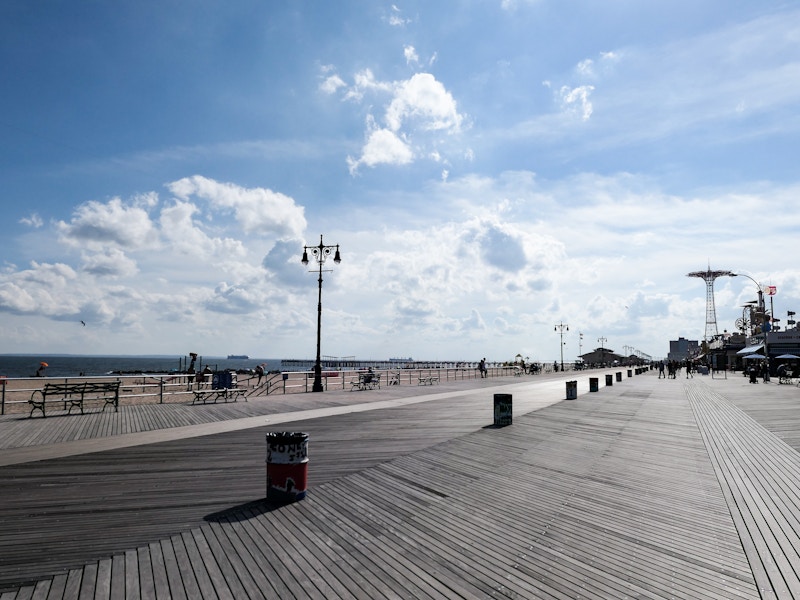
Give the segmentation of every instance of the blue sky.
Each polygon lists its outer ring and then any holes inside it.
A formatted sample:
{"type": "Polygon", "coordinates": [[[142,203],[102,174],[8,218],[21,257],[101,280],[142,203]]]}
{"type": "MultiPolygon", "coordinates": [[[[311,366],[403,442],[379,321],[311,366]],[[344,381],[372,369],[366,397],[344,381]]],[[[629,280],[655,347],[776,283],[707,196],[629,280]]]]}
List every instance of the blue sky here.
{"type": "MultiPolygon", "coordinates": [[[[508,360],[518,353],[540,361],[561,358],[556,323],[567,323],[564,360],[600,345],[665,357],[670,338],[702,339],[705,329],[706,285],[686,273],[707,268],[736,270],[777,288],[775,316],[800,308],[800,281],[796,267],[800,148],[800,7],[791,2],[506,0],[471,2],[158,2],[115,3],[7,0],[0,4],[0,201],[5,219],[0,270],[0,353],[181,354],[314,357],[318,281],[299,261],[304,244],[340,244],[342,262],[323,276],[323,355],[442,360],[508,360]]],[[[740,277],[716,280],[718,330],[733,330],[743,303],[756,297],[753,281],[740,277]]]]}

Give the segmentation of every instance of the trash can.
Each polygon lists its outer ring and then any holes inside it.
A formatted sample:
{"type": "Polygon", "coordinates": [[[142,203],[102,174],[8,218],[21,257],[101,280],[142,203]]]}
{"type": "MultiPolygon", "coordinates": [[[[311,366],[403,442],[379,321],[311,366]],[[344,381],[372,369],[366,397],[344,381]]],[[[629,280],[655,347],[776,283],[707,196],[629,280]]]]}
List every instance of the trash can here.
{"type": "Polygon", "coordinates": [[[606,386],[613,386],[613,375],[609,374],[606,374],[605,377],[606,386]]]}
{"type": "Polygon", "coordinates": [[[627,372],[627,377],[630,378],[633,376],[633,372],[632,369],[628,369],[627,372]]]}
{"type": "Polygon", "coordinates": [[[566,400],[575,400],[577,397],[577,381],[566,381],[566,400]]]}
{"type": "Polygon", "coordinates": [[[267,481],[267,501],[286,503],[302,500],[306,495],[307,487],[308,447],[308,434],[299,432],[271,432],[266,435],[267,449],[266,465],[267,481]]]}
{"type": "Polygon", "coordinates": [[[617,382],[621,382],[622,380],[622,373],[620,372],[616,372],[616,380],[617,382]]]}
{"type": "Polygon", "coordinates": [[[512,424],[512,394],[494,394],[494,426],[504,426],[512,424]]]}
{"type": "Polygon", "coordinates": [[[598,392],[599,390],[599,378],[595,377],[590,377],[589,380],[589,391],[592,392],[598,392]]]}
{"type": "Polygon", "coordinates": [[[234,373],[227,371],[223,371],[219,372],[215,372],[212,377],[212,389],[227,389],[235,386],[235,382],[233,380],[234,373]]]}

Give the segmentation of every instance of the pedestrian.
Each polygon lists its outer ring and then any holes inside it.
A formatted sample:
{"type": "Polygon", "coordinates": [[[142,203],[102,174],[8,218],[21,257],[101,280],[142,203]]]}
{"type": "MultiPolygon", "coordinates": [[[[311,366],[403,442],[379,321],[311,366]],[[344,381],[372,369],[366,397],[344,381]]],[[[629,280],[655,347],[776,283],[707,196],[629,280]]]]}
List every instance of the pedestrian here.
{"type": "Polygon", "coordinates": [[[658,378],[660,379],[662,378],[666,378],[664,361],[662,360],[658,363],[659,369],[659,374],[658,378]]]}
{"type": "Polygon", "coordinates": [[[257,376],[257,385],[260,385],[262,377],[264,376],[264,364],[260,364],[255,368],[255,372],[257,376]]]}
{"type": "Polygon", "coordinates": [[[487,376],[486,359],[482,358],[478,366],[481,378],[486,378],[487,376]]]}

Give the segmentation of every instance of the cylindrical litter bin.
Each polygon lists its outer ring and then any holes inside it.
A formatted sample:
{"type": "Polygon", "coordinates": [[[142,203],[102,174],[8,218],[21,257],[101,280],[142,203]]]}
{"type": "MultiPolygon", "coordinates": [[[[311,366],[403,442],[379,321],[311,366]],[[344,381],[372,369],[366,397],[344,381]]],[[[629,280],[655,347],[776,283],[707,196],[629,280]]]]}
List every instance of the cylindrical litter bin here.
{"type": "Polygon", "coordinates": [[[590,377],[589,380],[589,391],[592,392],[598,392],[599,390],[599,378],[595,377],[590,377]]]}
{"type": "Polygon", "coordinates": [[[606,374],[605,377],[606,386],[613,386],[613,375],[611,374],[606,374]]]}
{"type": "Polygon", "coordinates": [[[306,495],[307,487],[308,445],[308,434],[299,432],[271,432],[266,435],[267,449],[266,467],[267,475],[267,500],[282,503],[292,502],[303,499],[306,495]]]}
{"type": "Polygon", "coordinates": [[[622,373],[620,372],[616,372],[616,380],[617,382],[621,382],[622,380],[622,373]]]}
{"type": "Polygon", "coordinates": [[[494,394],[494,426],[504,426],[512,424],[512,394],[494,394]]]}
{"type": "Polygon", "coordinates": [[[630,378],[633,376],[633,372],[632,369],[628,369],[627,372],[627,377],[630,378]]]}
{"type": "Polygon", "coordinates": [[[575,400],[577,397],[577,381],[566,381],[566,400],[575,400]]]}

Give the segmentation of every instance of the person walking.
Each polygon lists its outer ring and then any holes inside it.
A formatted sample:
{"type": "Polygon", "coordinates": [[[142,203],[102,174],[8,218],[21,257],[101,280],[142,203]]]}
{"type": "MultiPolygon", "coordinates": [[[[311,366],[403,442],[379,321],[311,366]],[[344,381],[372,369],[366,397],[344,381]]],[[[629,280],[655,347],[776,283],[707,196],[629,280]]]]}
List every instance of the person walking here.
{"type": "Polygon", "coordinates": [[[486,378],[487,376],[486,359],[482,358],[478,366],[481,378],[486,378]]]}

